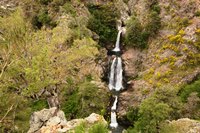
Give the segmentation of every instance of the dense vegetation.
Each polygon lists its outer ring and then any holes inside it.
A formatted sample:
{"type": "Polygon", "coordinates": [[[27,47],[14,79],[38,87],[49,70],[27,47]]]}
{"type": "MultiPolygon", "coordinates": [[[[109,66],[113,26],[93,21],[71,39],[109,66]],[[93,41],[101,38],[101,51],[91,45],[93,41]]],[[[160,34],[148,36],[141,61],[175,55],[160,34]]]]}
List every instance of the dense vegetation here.
{"type": "Polygon", "coordinates": [[[84,16],[81,17],[74,14],[77,9],[70,7],[74,5],[87,15],[88,15],[88,11],[77,6],[81,4],[77,1],[69,2],[71,1],[64,2],[55,6],[59,7],[59,10],[53,11],[51,10],[55,8],[50,6],[56,1],[49,1],[43,0],[34,2],[26,1],[25,7],[16,10],[0,18],[0,28],[2,31],[2,35],[0,39],[0,93],[0,106],[1,110],[0,115],[1,120],[0,124],[1,132],[12,131],[23,132],[28,130],[30,117],[32,112],[40,110],[44,108],[48,108],[51,103],[49,103],[48,99],[57,97],[58,101],[57,106],[61,106],[68,118],[80,118],[88,115],[95,111],[95,112],[103,115],[107,106],[108,95],[105,90],[100,89],[92,80],[100,80],[95,71],[90,69],[92,62],[95,67],[95,61],[100,55],[97,43],[92,39],[92,35],[90,30],[86,28],[87,22],[84,16]],[[50,12],[57,14],[67,13],[68,15],[63,18],[57,15],[56,25],[51,25],[56,21],[51,17],[50,12]],[[26,8],[30,6],[34,6],[33,11],[30,15],[26,15],[30,13],[26,8]],[[71,5],[68,9],[67,5],[71,5]],[[42,11],[38,9],[42,7],[42,11]],[[91,103],[91,98],[94,102],[91,103]],[[34,20],[36,16],[37,21],[34,20]]]}
{"type": "Polygon", "coordinates": [[[152,0],[154,1],[149,1],[148,6],[149,13],[147,17],[148,17],[146,21],[148,22],[145,24],[138,19],[137,14],[132,16],[128,21],[127,24],[127,33],[125,39],[126,46],[127,45],[131,47],[134,47],[143,49],[148,47],[147,45],[149,38],[155,35],[160,28],[161,27],[161,23],[159,15],[160,13],[160,8],[158,4],[157,0],[152,0]]]}
{"type": "Polygon", "coordinates": [[[99,40],[101,45],[105,45],[111,43],[115,43],[116,37],[118,32],[116,27],[117,19],[119,19],[120,16],[118,15],[120,14],[118,10],[114,4],[112,3],[107,3],[109,4],[101,5],[91,5],[93,4],[88,5],[88,8],[92,15],[92,16],[89,20],[88,24],[88,28],[90,29],[99,35],[99,40]]]}
{"type": "Polygon", "coordinates": [[[143,101],[139,108],[140,109],[131,109],[129,113],[127,115],[128,120],[132,122],[135,126],[127,131],[131,133],[135,132],[136,133],[140,131],[143,133],[155,133],[162,130],[162,132],[171,131],[175,129],[170,129],[170,127],[166,128],[166,124],[167,125],[165,120],[172,120],[184,117],[187,117],[195,119],[199,119],[200,114],[199,111],[200,100],[199,91],[199,80],[198,80],[193,83],[189,85],[187,85],[180,89],[180,92],[178,92],[179,89],[168,86],[161,88],[157,89],[153,95],[143,101]]]}

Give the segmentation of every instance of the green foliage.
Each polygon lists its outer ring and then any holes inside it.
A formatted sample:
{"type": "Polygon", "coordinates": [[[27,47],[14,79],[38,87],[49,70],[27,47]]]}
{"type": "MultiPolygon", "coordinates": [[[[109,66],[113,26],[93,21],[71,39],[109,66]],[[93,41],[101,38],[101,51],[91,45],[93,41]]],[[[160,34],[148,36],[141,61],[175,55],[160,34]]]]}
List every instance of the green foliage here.
{"type": "Polygon", "coordinates": [[[95,124],[89,129],[89,133],[107,133],[110,131],[106,128],[108,127],[103,123],[100,122],[95,124]]]}
{"type": "Polygon", "coordinates": [[[46,25],[50,24],[50,20],[51,21],[49,16],[48,15],[48,11],[46,10],[41,10],[41,12],[39,12],[38,17],[38,23],[39,21],[42,25],[46,25]]]}
{"type": "Polygon", "coordinates": [[[48,10],[44,9],[40,11],[37,15],[33,17],[32,22],[33,26],[39,28],[41,28],[43,26],[55,27],[56,25],[56,24],[51,18],[48,13],[48,10]]]}
{"type": "Polygon", "coordinates": [[[195,16],[199,17],[200,15],[200,10],[199,10],[195,12],[194,16],[195,16]]]}
{"type": "MultiPolygon", "coordinates": [[[[0,128],[4,128],[3,132],[14,132],[14,127],[17,127],[15,132],[26,132],[29,127],[30,116],[32,112],[47,107],[46,99],[48,96],[44,95],[40,96],[39,92],[44,89],[52,93],[52,88],[57,87],[58,91],[61,92],[65,91],[70,92],[78,88],[77,97],[71,97],[69,101],[75,101],[79,99],[83,101],[80,106],[82,110],[75,115],[80,117],[84,115],[85,116],[95,111],[97,112],[103,110],[107,102],[103,102],[107,96],[97,97],[97,96],[101,95],[100,89],[93,84],[89,83],[85,84],[83,82],[84,77],[89,73],[93,76],[88,76],[87,78],[90,82],[92,77],[94,77],[94,70],[91,70],[91,62],[94,63],[95,58],[99,53],[96,42],[89,37],[89,35],[86,37],[74,37],[73,29],[70,29],[69,24],[71,20],[60,18],[57,26],[52,29],[47,29],[43,28],[36,30],[32,29],[28,21],[25,21],[22,10],[18,9],[10,15],[0,19],[0,27],[3,32],[0,39],[0,109],[1,107],[0,118],[4,116],[9,108],[13,107],[6,117],[4,121],[0,123],[0,128]],[[89,111],[88,109],[92,105],[89,105],[91,99],[94,99],[95,105],[89,111]],[[33,96],[39,97],[39,101],[28,99],[33,96]],[[86,87],[90,86],[92,91],[96,92],[94,93],[90,92],[86,87]],[[74,81],[70,83],[70,78],[74,81]],[[99,102],[103,104],[95,104],[99,102]],[[89,100],[86,98],[89,97],[89,100]]],[[[43,13],[35,15],[40,16],[40,21],[47,24],[49,19],[46,15],[50,17],[48,12],[43,12],[48,10],[39,10],[43,13]]],[[[68,102],[67,106],[71,112],[76,110],[69,105],[73,102],[68,102]]],[[[80,105],[79,103],[73,103],[72,105],[80,105]]],[[[67,94],[63,99],[69,98],[67,94]]],[[[86,24],[81,23],[83,27],[86,24]]]]}
{"type": "MultiPolygon", "coordinates": [[[[146,31],[150,34],[155,35],[160,28],[161,26],[161,20],[159,16],[159,12],[155,11],[151,11],[150,14],[150,19],[151,17],[150,21],[146,26],[146,31]]],[[[158,10],[157,8],[156,10],[158,10]]]]}
{"type": "Polygon", "coordinates": [[[87,123],[83,122],[81,124],[76,127],[75,126],[74,132],[77,133],[85,133],[86,131],[86,124],[87,123]]]}
{"type": "Polygon", "coordinates": [[[33,101],[31,104],[31,109],[34,111],[43,110],[41,109],[48,108],[48,104],[46,100],[36,100],[38,101],[33,101]]]}
{"type": "Polygon", "coordinates": [[[196,119],[199,120],[200,118],[200,99],[197,95],[199,94],[195,92],[192,92],[187,99],[187,101],[184,105],[182,111],[182,116],[186,118],[196,119]]]}
{"type": "Polygon", "coordinates": [[[40,0],[38,1],[42,4],[48,5],[48,3],[49,3],[53,0],[40,0]]]}
{"type": "Polygon", "coordinates": [[[180,25],[182,25],[183,27],[187,27],[189,24],[189,19],[186,17],[185,17],[181,20],[180,25]]]}
{"type": "Polygon", "coordinates": [[[72,94],[68,96],[67,101],[63,104],[62,109],[64,112],[67,118],[72,118],[77,117],[73,115],[76,115],[80,108],[80,103],[79,105],[80,101],[80,95],[79,97],[78,93],[76,89],[72,94]]]}
{"type": "Polygon", "coordinates": [[[132,108],[130,109],[129,109],[128,113],[125,115],[127,115],[127,119],[133,124],[134,124],[134,122],[138,120],[138,113],[139,109],[137,108],[132,108]]]}
{"type": "Polygon", "coordinates": [[[81,123],[76,127],[75,127],[74,131],[71,132],[80,133],[87,133],[85,132],[90,133],[108,133],[109,131],[106,124],[101,122],[94,123],[93,125],[88,124],[84,121],[81,123]]]}
{"type": "Polygon", "coordinates": [[[141,24],[137,18],[133,17],[127,22],[127,31],[125,41],[125,43],[129,46],[141,48],[145,48],[146,47],[149,35],[149,33],[143,30],[143,28],[141,24]]]}
{"type": "Polygon", "coordinates": [[[46,26],[44,27],[52,28],[56,26],[56,20],[54,19],[56,15],[56,14],[59,10],[59,4],[61,4],[65,1],[60,1],[60,2],[56,0],[38,0],[36,1],[26,0],[23,7],[23,11],[25,15],[25,18],[32,24],[33,28],[37,29],[41,29],[41,27],[46,26]],[[32,9],[30,13],[30,8],[32,9]]]}
{"type": "MultiPolygon", "coordinates": [[[[27,36],[26,32],[27,30],[27,26],[23,18],[21,17],[23,14],[21,9],[19,9],[17,10],[9,16],[5,17],[0,17],[0,29],[3,30],[3,36],[4,40],[1,40],[2,44],[4,44],[8,47],[9,44],[18,43],[25,43],[25,39],[27,36]]],[[[0,52],[2,52],[1,50],[0,52]]]]}
{"type": "Polygon", "coordinates": [[[116,25],[116,21],[119,17],[119,12],[113,3],[107,3],[109,4],[98,6],[100,5],[88,5],[89,10],[92,15],[92,16],[89,20],[88,24],[88,28],[97,33],[100,37],[100,41],[101,45],[104,44],[110,43],[114,43],[116,39],[117,33],[116,25]]]}
{"type": "Polygon", "coordinates": [[[151,1],[149,7],[148,23],[146,25],[142,25],[138,18],[134,16],[132,16],[130,20],[127,23],[127,32],[125,38],[125,42],[127,46],[140,48],[142,49],[147,48],[147,44],[149,39],[149,37],[154,36],[160,28],[161,26],[161,20],[159,16],[160,12],[160,8],[158,4],[157,0],[153,1],[151,1]]]}
{"type": "Polygon", "coordinates": [[[76,16],[76,11],[72,4],[68,2],[67,2],[62,6],[64,10],[64,12],[71,14],[72,16],[76,16]]]}
{"type": "Polygon", "coordinates": [[[198,95],[197,95],[200,99],[200,79],[198,79],[198,80],[191,84],[187,85],[181,89],[180,94],[180,96],[183,102],[186,102],[188,97],[189,97],[190,94],[194,92],[197,92],[198,95]]]}
{"type": "Polygon", "coordinates": [[[157,103],[155,99],[151,98],[148,98],[150,99],[144,101],[141,105],[139,112],[139,118],[135,125],[137,130],[145,133],[154,133],[158,131],[158,129],[160,122],[161,122],[168,118],[169,114],[171,110],[169,106],[170,105],[168,105],[164,103],[157,103]]]}
{"type": "Polygon", "coordinates": [[[135,130],[140,131],[144,133],[153,133],[158,132],[159,127],[160,125],[164,120],[172,118],[173,119],[177,117],[178,117],[179,109],[181,105],[180,101],[177,96],[176,93],[178,93],[174,90],[176,89],[164,87],[159,89],[158,89],[152,96],[143,101],[140,107],[139,112],[139,118],[135,125],[135,130]]]}
{"type": "Polygon", "coordinates": [[[62,107],[65,113],[68,118],[81,118],[85,117],[94,112],[98,113],[100,114],[102,110],[104,110],[105,109],[107,105],[106,103],[108,100],[108,98],[104,92],[99,89],[96,85],[87,80],[83,82],[78,84],[78,88],[71,93],[70,94],[66,94],[67,99],[66,100],[63,104],[62,107]],[[103,94],[105,95],[102,95],[103,94]]]}

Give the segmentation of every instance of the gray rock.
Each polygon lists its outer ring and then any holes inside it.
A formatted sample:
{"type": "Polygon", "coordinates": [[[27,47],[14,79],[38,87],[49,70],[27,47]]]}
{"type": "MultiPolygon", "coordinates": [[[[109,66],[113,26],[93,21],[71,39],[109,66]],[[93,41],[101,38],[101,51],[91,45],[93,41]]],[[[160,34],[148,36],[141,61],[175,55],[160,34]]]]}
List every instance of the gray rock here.
{"type": "Polygon", "coordinates": [[[67,120],[66,122],[65,116],[63,111],[59,110],[55,107],[48,109],[44,109],[40,111],[36,112],[33,113],[31,117],[30,124],[30,128],[28,132],[28,133],[32,133],[37,131],[41,129],[40,128],[44,125],[53,125],[64,124],[62,125],[66,124],[67,120]]]}

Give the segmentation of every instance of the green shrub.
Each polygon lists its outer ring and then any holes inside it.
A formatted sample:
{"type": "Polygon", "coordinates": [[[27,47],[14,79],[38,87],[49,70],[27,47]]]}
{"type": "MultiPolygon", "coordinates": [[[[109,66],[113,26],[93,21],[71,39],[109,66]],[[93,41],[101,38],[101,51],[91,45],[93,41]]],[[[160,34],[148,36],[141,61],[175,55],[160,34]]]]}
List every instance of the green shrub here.
{"type": "Polygon", "coordinates": [[[194,16],[195,16],[199,17],[200,15],[200,10],[199,10],[195,12],[194,16]]]}
{"type": "Polygon", "coordinates": [[[65,13],[69,13],[73,16],[76,16],[76,11],[72,4],[68,2],[67,2],[62,6],[65,13]]]}
{"type": "Polygon", "coordinates": [[[77,133],[85,133],[86,131],[86,127],[87,129],[86,124],[87,123],[82,122],[79,126],[75,127],[74,132],[77,133]]]}
{"type": "Polygon", "coordinates": [[[147,24],[146,29],[146,30],[149,34],[150,35],[151,34],[152,35],[156,34],[159,29],[160,29],[161,25],[161,20],[158,13],[159,12],[153,11],[150,13],[150,18],[151,18],[149,23],[147,24]]]}
{"type": "Polygon", "coordinates": [[[55,27],[56,26],[56,22],[54,22],[51,18],[48,13],[48,10],[46,9],[44,9],[39,12],[39,13],[34,15],[31,21],[31,22],[34,28],[35,27],[40,29],[42,26],[55,27]]]}
{"type": "Polygon", "coordinates": [[[30,0],[26,0],[26,1],[23,6],[23,11],[25,16],[24,17],[32,24],[33,28],[38,29],[39,29],[43,26],[45,26],[51,28],[55,27],[56,26],[56,22],[54,21],[52,16],[56,16],[55,15],[59,10],[59,5],[55,5],[59,3],[55,3],[56,0],[40,0],[34,1],[30,0]],[[30,13],[30,8],[32,9],[30,13]],[[48,13],[51,12],[51,15],[48,13]],[[35,8],[32,8],[33,7],[35,8]]]}
{"type": "Polygon", "coordinates": [[[49,3],[53,0],[39,0],[39,3],[46,5],[48,5],[48,3],[49,3]]]}
{"type": "Polygon", "coordinates": [[[99,123],[101,122],[95,124],[89,129],[89,133],[108,133],[109,131],[107,127],[104,123],[99,123]]]}
{"type": "Polygon", "coordinates": [[[130,109],[129,109],[128,113],[126,115],[128,120],[133,124],[134,124],[134,122],[138,120],[138,114],[139,108],[132,108],[130,109]]]}
{"type": "Polygon", "coordinates": [[[108,98],[110,98],[106,95],[106,91],[105,94],[103,91],[105,90],[101,90],[94,84],[90,83],[91,77],[86,76],[87,80],[84,81],[75,86],[77,87],[77,89],[70,93],[65,95],[66,99],[61,106],[66,115],[67,118],[81,118],[86,117],[92,113],[94,112],[100,114],[102,113],[107,106],[108,98]]]}
{"type": "Polygon", "coordinates": [[[186,102],[188,97],[189,97],[190,94],[194,92],[197,92],[199,94],[197,95],[200,99],[200,79],[198,79],[198,80],[191,84],[187,85],[181,89],[180,94],[180,96],[183,102],[186,102]]]}
{"type": "Polygon", "coordinates": [[[109,4],[98,6],[100,5],[88,5],[88,8],[92,16],[89,20],[88,24],[88,28],[95,32],[99,35],[100,39],[99,40],[101,45],[111,43],[115,43],[116,37],[118,32],[116,28],[116,21],[119,17],[119,12],[115,6],[114,4],[110,3],[109,4]]]}
{"type": "Polygon", "coordinates": [[[37,111],[41,110],[45,108],[48,108],[48,105],[47,100],[39,100],[37,101],[33,101],[31,104],[31,108],[33,111],[37,111]]]}
{"type": "Polygon", "coordinates": [[[149,38],[149,33],[145,31],[144,30],[141,24],[137,18],[133,17],[127,22],[127,32],[125,38],[125,43],[129,46],[140,48],[144,48],[147,46],[148,36],[149,38]]]}
{"type": "Polygon", "coordinates": [[[69,96],[65,96],[68,97],[66,102],[64,102],[62,109],[64,112],[67,118],[74,118],[80,108],[79,104],[80,102],[80,96],[78,95],[78,91],[76,90],[69,96]]]}
{"type": "Polygon", "coordinates": [[[127,23],[127,32],[125,38],[125,42],[127,46],[135,47],[143,49],[147,47],[147,42],[148,44],[149,37],[154,36],[160,28],[161,26],[161,20],[159,16],[160,12],[160,8],[158,4],[157,0],[153,1],[151,1],[149,7],[148,23],[146,25],[142,25],[140,21],[136,18],[138,17],[132,16],[131,18],[127,23]]]}
{"type": "Polygon", "coordinates": [[[158,103],[155,98],[150,98],[146,100],[141,104],[141,106],[139,112],[139,118],[135,125],[135,126],[137,130],[142,132],[143,133],[154,133],[158,132],[158,128],[160,123],[161,122],[168,118],[169,115],[172,110],[171,109],[168,104],[164,103],[158,103]]]}
{"type": "Polygon", "coordinates": [[[184,27],[187,27],[189,24],[189,19],[187,17],[183,17],[185,18],[181,19],[180,24],[181,25],[184,27]]]}
{"type": "Polygon", "coordinates": [[[135,130],[140,131],[143,133],[154,133],[159,131],[159,127],[162,122],[167,119],[174,119],[178,117],[178,115],[181,105],[179,98],[177,97],[177,93],[175,89],[170,87],[165,87],[158,89],[152,96],[144,100],[141,105],[139,109],[139,118],[137,122],[135,124],[135,130]]]}

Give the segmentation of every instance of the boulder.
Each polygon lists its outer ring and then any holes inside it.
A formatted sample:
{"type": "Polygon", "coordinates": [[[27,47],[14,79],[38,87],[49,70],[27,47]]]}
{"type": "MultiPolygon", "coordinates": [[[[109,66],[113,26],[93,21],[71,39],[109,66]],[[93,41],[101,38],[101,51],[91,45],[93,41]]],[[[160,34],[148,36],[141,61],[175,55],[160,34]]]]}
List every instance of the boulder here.
{"type": "Polygon", "coordinates": [[[30,124],[30,128],[28,132],[29,133],[61,133],[71,131],[73,131],[74,128],[78,126],[82,123],[86,123],[86,125],[90,126],[98,122],[100,122],[106,124],[108,124],[107,123],[103,117],[103,116],[93,113],[88,117],[87,117],[84,119],[74,119],[67,122],[66,118],[65,117],[64,112],[54,107],[55,108],[45,109],[44,109],[40,111],[34,112],[31,117],[30,124]]]}
{"type": "Polygon", "coordinates": [[[107,123],[103,117],[103,116],[93,113],[88,117],[87,117],[84,119],[74,119],[67,122],[63,124],[61,124],[59,123],[59,119],[56,117],[50,120],[55,120],[50,122],[45,126],[41,127],[40,132],[41,133],[49,133],[53,132],[58,133],[69,132],[69,131],[73,132],[74,129],[82,123],[86,123],[87,127],[85,128],[89,127],[94,124],[98,122],[103,122],[101,123],[107,124],[107,123]]]}
{"type": "Polygon", "coordinates": [[[29,133],[33,133],[39,131],[42,126],[47,125],[53,125],[62,124],[66,124],[66,122],[67,122],[63,111],[59,110],[55,107],[48,109],[44,109],[40,111],[36,112],[33,113],[31,117],[30,124],[30,128],[28,132],[29,133]]]}

